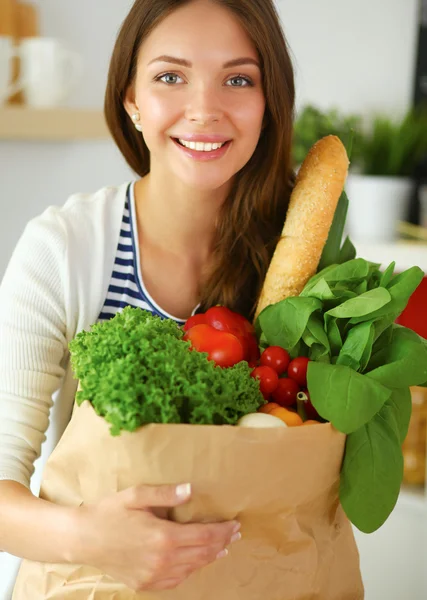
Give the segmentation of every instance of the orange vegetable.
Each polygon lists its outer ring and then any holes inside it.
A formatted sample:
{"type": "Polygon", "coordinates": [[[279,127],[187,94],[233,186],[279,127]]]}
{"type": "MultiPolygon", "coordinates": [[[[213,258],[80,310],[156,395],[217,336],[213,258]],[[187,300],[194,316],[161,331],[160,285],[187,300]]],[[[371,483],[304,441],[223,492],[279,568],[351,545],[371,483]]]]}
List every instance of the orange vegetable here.
{"type": "Polygon", "coordinates": [[[303,424],[302,418],[294,411],[279,406],[279,407],[273,409],[268,413],[279,418],[285,422],[290,427],[294,426],[298,426],[303,424]]]}
{"type": "Polygon", "coordinates": [[[304,422],[303,421],[303,425],[309,425],[320,424],[320,422],[316,420],[309,419],[304,422]]]}
{"type": "Polygon", "coordinates": [[[263,405],[259,408],[257,412],[259,412],[269,414],[272,409],[277,408],[280,406],[278,404],[273,402],[269,402],[269,403],[263,405]]]}

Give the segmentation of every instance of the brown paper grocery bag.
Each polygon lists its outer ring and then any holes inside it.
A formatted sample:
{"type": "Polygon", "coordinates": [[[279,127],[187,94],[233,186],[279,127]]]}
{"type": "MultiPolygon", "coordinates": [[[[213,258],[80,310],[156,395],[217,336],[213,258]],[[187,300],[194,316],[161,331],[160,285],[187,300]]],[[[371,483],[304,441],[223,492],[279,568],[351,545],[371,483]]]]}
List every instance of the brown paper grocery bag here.
{"type": "Polygon", "coordinates": [[[200,570],[173,591],[136,593],[90,566],[47,564],[23,561],[14,591],[13,600],[302,600],[358,600],[364,597],[359,565],[359,557],[351,526],[338,500],[339,475],[346,437],[328,423],[303,427],[262,429],[226,426],[155,424],[145,426],[132,433],[126,432],[117,437],[111,437],[108,423],[97,415],[89,402],[76,407],[65,433],[46,464],[40,496],[57,504],[77,506],[83,502],[92,503],[106,495],[137,484],[193,483],[192,501],[173,510],[172,519],[184,523],[193,521],[204,522],[238,519],[242,525],[242,540],[232,545],[228,556],[200,570]]]}

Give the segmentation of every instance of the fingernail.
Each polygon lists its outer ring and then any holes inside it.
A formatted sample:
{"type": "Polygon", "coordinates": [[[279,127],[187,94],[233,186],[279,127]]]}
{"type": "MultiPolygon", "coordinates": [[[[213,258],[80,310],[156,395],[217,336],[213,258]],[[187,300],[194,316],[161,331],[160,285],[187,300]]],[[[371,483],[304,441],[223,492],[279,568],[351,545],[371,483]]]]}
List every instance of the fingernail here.
{"type": "Polygon", "coordinates": [[[241,523],[240,523],[236,521],[232,531],[234,532],[232,533],[237,533],[241,528],[241,523]]]}
{"type": "Polygon", "coordinates": [[[186,484],[182,484],[177,486],[176,489],[176,494],[178,498],[183,499],[189,497],[191,494],[191,485],[192,484],[188,483],[186,484]]]}
{"type": "Polygon", "coordinates": [[[240,532],[236,533],[231,537],[230,543],[232,543],[238,541],[242,538],[242,536],[240,532]]]}
{"type": "Polygon", "coordinates": [[[218,553],[218,554],[216,558],[218,559],[223,558],[228,555],[229,552],[228,549],[225,549],[218,553]]]}

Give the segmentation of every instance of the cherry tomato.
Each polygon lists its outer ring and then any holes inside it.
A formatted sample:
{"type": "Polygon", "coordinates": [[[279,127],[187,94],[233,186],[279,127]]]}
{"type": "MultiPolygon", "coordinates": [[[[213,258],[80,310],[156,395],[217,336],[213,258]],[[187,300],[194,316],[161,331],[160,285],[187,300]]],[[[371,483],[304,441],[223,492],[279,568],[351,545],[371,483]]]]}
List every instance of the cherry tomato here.
{"type": "Polygon", "coordinates": [[[203,324],[193,326],[186,334],[183,339],[191,342],[193,348],[200,352],[207,352],[209,359],[214,361],[218,365],[222,367],[229,367],[234,365],[243,360],[243,348],[238,338],[230,333],[216,330],[211,326],[203,324]]]}
{"type": "Polygon", "coordinates": [[[260,381],[260,390],[263,395],[266,399],[272,394],[277,387],[279,380],[277,373],[271,367],[265,366],[258,366],[252,372],[250,376],[260,381]]]}
{"type": "Polygon", "coordinates": [[[290,361],[290,357],[288,352],[282,348],[278,346],[270,346],[261,354],[260,363],[261,365],[270,366],[280,375],[284,373],[288,367],[290,361]]]}
{"type": "Polygon", "coordinates": [[[303,389],[300,393],[305,395],[305,399],[303,396],[301,396],[304,400],[304,406],[307,419],[312,420],[318,420],[321,418],[312,404],[310,399],[310,395],[307,389],[303,389]]]}
{"type": "Polygon", "coordinates": [[[184,331],[188,331],[193,327],[196,325],[201,324],[205,324],[206,322],[205,315],[203,314],[197,314],[192,316],[186,321],[186,322],[183,327],[184,331]]]}
{"type": "Polygon", "coordinates": [[[302,387],[307,388],[307,369],[310,359],[306,357],[297,357],[290,362],[288,368],[288,377],[293,379],[302,387]]]}
{"type": "Polygon", "coordinates": [[[295,380],[288,378],[280,378],[276,390],[272,394],[273,400],[278,404],[283,407],[288,407],[293,405],[296,401],[297,395],[300,391],[300,387],[295,380]]]}

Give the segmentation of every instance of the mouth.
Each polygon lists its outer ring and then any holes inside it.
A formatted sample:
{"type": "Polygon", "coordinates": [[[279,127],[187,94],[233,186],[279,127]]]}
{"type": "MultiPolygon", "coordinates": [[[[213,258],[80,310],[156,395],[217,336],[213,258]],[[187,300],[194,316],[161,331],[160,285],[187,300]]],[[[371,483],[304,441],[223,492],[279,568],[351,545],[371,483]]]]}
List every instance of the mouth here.
{"type": "Polygon", "coordinates": [[[203,162],[203,163],[215,161],[221,159],[228,154],[232,141],[231,139],[223,143],[213,143],[190,142],[186,145],[177,138],[171,137],[171,140],[179,151],[189,158],[199,163],[203,162]]]}
{"type": "Polygon", "coordinates": [[[183,143],[180,139],[172,137],[171,139],[180,146],[187,149],[191,150],[195,152],[205,153],[214,152],[226,147],[230,144],[232,140],[227,140],[226,142],[218,143],[213,142],[211,143],[187,142],[183,143]]]}

